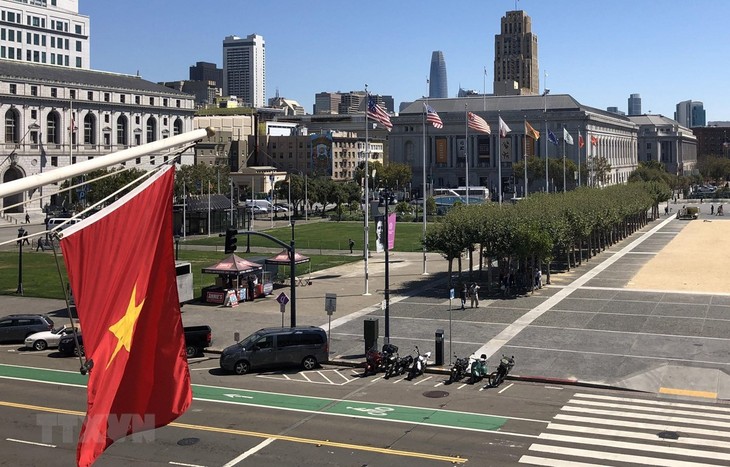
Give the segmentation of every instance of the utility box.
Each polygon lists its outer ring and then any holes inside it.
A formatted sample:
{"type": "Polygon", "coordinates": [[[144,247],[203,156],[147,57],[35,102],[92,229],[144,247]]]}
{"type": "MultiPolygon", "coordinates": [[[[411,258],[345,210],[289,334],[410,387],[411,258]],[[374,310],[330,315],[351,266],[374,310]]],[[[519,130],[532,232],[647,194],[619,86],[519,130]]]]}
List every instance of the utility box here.
{"type": "Polygon", "coordinates": [[[444,362],[444,329],[437,329],[435,332],[435,362],[436,366],[443,366],[444,362]]]}
{"type": "Polygon", "coordinates": [[[366,318],[364,321],[364,331],[365,353],[372,348],[378,349],[379,322],[378,318],[366,318]]]}

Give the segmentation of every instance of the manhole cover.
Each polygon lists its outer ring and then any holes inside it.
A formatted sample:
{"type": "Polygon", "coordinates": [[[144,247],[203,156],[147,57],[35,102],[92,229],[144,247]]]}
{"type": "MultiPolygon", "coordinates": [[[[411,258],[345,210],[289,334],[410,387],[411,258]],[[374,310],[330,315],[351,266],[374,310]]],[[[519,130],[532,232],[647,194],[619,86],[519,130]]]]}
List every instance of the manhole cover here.
{"type": "Polygon", "coordinates": [[[679,438],[679,433],[674,431],[663,431],[659,433],[658,432],[657,436],[662,439],[671,439],[675,440],[679,438]]]}
{"type": "Polygon", "coordinates": [[[425,395],[423,396],[430,398],[438,398],[447,397],[449,394],[449,392],[443,391],[429,391],[422,394],[425,395]]]}
{"type": "Polygon", "coordinates": [[[199,440],[201,439],[192,437],[193,438],[186,438],[180,439],[177,443],[178,445],[183,446],[188,446],[193,445],[199,442],[199,440]]]}

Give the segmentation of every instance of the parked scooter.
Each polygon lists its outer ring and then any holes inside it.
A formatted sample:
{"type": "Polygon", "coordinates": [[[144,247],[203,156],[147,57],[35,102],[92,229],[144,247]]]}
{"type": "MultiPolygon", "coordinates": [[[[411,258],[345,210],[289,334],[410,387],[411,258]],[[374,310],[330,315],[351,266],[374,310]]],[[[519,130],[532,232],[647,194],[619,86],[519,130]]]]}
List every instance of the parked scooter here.
{"type": "Polygon", "coordinates": [[[398,352],[398,347],[392,344],[383,344],[382,352],[383,356],[383,370],[385,374],[384,378],[388,378],[395,370],[397,363],[399,359],[398,352]]]}
{"type": "Polygon", "coordinates": [[[428,360],[430,357],[431,353],[430,351],[423,354],[421,354],[419,348],[415,345],[416,356],[413,360],[407,379],[410,380],[424,374],[426,367],[428,364],[428,360]]]}
{"type": "Polygon", "coordinates": [[[403,357],[397,357],[395,364],[390,371],[387,371],[384,378],[386,379],[392,376],[402,375],[409,371],[410,368],[413,364],[413,358],[411,355],[407,355],[403,357]]]}
{"type": "Polygon", "coordinates": [[[508,357],[503,354],[498,367],[495,375],[491,382],[484,387],[496,387],[503,382],[506,377],[514,366],[515,364],[514,356],[508,357]]]}
{"type": "Polygon", "coordinates": [[[365,377],[371,374],[376,374],[381,368],[383,364],[384,360],[383,353],[379,351],[374,347],[367,351],[366,356],[365,369],[362,376],[365,377]]]}
{"type": "Polygon", "coordinates": [[[469,363],[469,358],[458,358],[457,355],[454,355],[455,360],[450,371],[450,375],[447,384],[449,384],[460,381],[466,374],[469,363]]]}
{"type": "Polygon", "coordinates": [[[471,364],[470,373],[470,377],[467,384],[474,384],[480,381],[485,377],[489,375],[487,368],[487,358],[485,354],[481,354],[479,359],[474,358],[471,364]]]}

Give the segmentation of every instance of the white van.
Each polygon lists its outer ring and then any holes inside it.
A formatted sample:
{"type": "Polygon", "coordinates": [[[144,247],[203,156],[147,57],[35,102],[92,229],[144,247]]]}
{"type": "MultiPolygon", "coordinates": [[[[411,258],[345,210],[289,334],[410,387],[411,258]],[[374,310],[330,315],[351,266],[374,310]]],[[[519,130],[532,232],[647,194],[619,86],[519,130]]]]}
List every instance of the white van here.
{"type": "Polygon", "coordinates": [[[247,206],[254,206],[258,207],[257,212],[262,213],[270,213],[273,207],[271,202],[267,200],[247,200],[246,203],[247,206]]]}
{"type": "Polygon", "coordinates": [[[63,224],[63,227],[56,230],[62,230],[76,223],[80,222],[80,219],[64,218],[50,218],[48,221],[46,226],[47,230],[51,230],[63,224]]]}

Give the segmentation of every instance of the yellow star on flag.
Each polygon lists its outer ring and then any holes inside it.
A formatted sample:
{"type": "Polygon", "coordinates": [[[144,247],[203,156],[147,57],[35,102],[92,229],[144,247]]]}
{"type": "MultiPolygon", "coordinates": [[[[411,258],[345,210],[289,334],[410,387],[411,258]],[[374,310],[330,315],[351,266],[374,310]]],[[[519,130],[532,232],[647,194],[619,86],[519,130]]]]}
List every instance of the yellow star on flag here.
{"type": "Polygon", "coordinates": [[[144,299],[139,305],[135,305],[136,301],[136,283],[135,285],[127,309],[124,315],[119,321],[112,325],[109,329],[116,337],[118,341],[114,351],[107,365],[107,369],[119,351],[124,347],[129,352],[131,348],[131,344],[133,336],[135,324],[139,316],[144,304],[144,299]]]}

